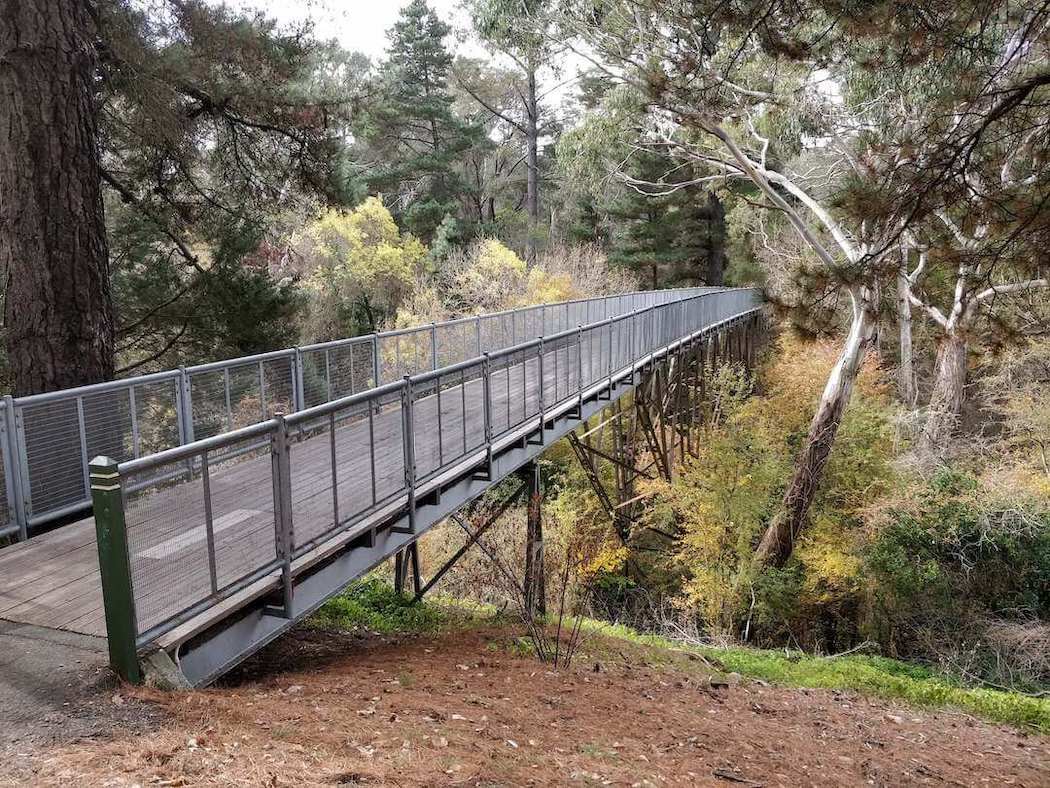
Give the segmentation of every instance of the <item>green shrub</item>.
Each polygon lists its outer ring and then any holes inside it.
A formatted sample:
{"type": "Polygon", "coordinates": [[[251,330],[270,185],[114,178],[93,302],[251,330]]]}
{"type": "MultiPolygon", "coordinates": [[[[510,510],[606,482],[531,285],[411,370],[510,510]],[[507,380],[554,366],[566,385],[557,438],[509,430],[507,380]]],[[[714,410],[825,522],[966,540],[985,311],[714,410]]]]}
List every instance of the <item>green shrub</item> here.
{"type": "Polygon", "coordinates": [[[1050,618],[1050,510],[1038,501],[1002,500],[987,491],[974,475],[947,467],[927,482],[913,486],[882,514],[865,559],[869,571],[870,599],[869,634],[897,654],[928,656],[938,647],[978,649],[988,619],[1027,620],[1050,618]]]}
{"type": "Polygon", "coordinates": [[[411,596],[397,594],[388,582],[374,577],[352,583],[346,591],[324,604],[311,619],[312,624],[319,627],[347,630],[364,630],[386,634],[433,631],[446,622],[448,617],[444,611],[423,601],[414,604],[411,596]]]}

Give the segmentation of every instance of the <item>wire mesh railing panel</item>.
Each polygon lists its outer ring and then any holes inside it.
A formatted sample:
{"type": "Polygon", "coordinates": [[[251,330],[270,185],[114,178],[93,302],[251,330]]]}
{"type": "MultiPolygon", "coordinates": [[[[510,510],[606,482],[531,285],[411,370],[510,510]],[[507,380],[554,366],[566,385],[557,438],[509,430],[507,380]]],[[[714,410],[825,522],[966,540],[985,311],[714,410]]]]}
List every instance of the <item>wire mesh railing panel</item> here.
{"type": "Polygon", "coordinates": [[[277,413],[290,414],[296,410],[295,380],[295,372],[294,355],[290,355],[266,360],[261,363],[262,393],[262,408],[263,420],[271,418],[277,413]]]}
{"type": "Polygon", "coordinates": [[[359,341],[333,348],[329,353],[329,366],[332,383],[331,400],[339,399],[372,388],[375,384],[372,358],[373,348],[372,343],[359,341]]]}
{"type": "Polygon", "coordinates": [[[339,517],[341,524],[353,520],[405,490],[404,451],[401,423],[400,396],[387,396],[377,399],[373,399],[341,409],[336,413],[335,454],[339,517]]]}
{"type": "Polygon", "coordinates": [[[375,437],[373,443],[377,501],[384,502],[406,491],[403,417],[400,391],[396,391],[371,400],[374,409],[371,418],[372,433],[375,437]]]}
{"type": "Polygon", "coordinates": [[[228,378],[229,414],[231,429],[236,429],[266,420],[263,396],[261,364],[252,363],[227,367],[228,378]]]}
{"type": "Polygon", "coordinates": [[[509,431],[521,425],[539,412],[538,399],[528,396],[533,384],[529,378],[530,372],[534,374],[537,368],[527,362],[538,357],[538,347],[531,347],[526,349],[503,355],[493,361],[490,367],[490,391],[491,403],[490,408],[492,429],[494,436],[509,431]]]}
{"type": "Polygon", "coordinates": [[[220,592],[276,560],[276,534],[273,474],[270,441],[264,437],[236,441],[209,455],[209,476],[210,502],[214,532],[216,584],[220,592]]]}
{"type": "Polygon", "coordinates": [[[85,475],[85,463],[86,447],[82,444],[81,417],[78,398],[49,400],[35,404],[27,404],[20,407],[24,445],[26,470],[29,482],[29,498],[27,507],[31,516],[55,510],[81,502],[87,498],[88,490],[85,475]]]}
{"type": "Polygon", "coordinates": [[[320,348],[301,351],[300,358],[302,385],[303,408],[311,408],[331,400],[330,387],[330,348],[320,348]]]}
{"type": "Polygon", "coordinates": [[[178,380],[174,378],[167,380],[134,385],[135,412],[135,432],[136,452],[134,456],[145,456],[179,445],[184,439],[180,432],[180,423],[178,390],[178,380]]]}
{"type": "Polygon", "coordinates": [[[485,315],[480,317],[480,342],[482,351],[490,353],[509,346],[512,333],[511,322],[504,313],[495,315],[485,315]]]}
{"type": "Polygon", "coordinates": [[[437,367],[440,368],[460,363],[476,357],[481,354],[478,345],[478,322],[472,319],[453,323],[439,324],[436,328],[436,335],[437,367]]]}
{"type": "Polygon", "coordinates": [[[122,480],[124,488],[124,512],[127,531],[128,548],[138,627],[140,633],[166,621],[185,609],[209,597],[212,591],[203,476],[192,472],[187,460],[152,467],[145,474],[127,474],[122,480]]]}
{"type": "Polygon", "coordinates": [[[123,461],[135,457],[135,449],[137,425],[137,416],[132,407],[132,386],[125,388],[109,389],[93,394],[87,394],[82,397],[83,420],[86,445],[86,453],[88,458],[100,455],[108,456],[118,461],[123,461]]]}
{"type": "Polygon", "coordinates": [[[483,444],[485,440],[482,372],[484,363],[478,362],[469,366],[412,386],[413,444],[417,478],[424,478],[458,461],[483,444]]]}
{"type": "Polygon", "coordinates": [[[226,380],[226,371],[220,369],[203,372],[191,373],[189,377],[192,406],[193,436],[197,440],[213,436],[232,429],[226,380]]]}
{"type": "Polygon", "coordinates": [[[431,326],[414,330],[390,335],[380,335],[378,339],[381,383],[386,383],[433,369],[431,326]]]}
{"type": "MultiPolygon", "coordinates": [[[[339,458],[335,456],[335,438],[339,428],[334,413],[319,416],[297,424],[289,430],[289,464],[292,520],[295,547],[299,548],[334,530],[341,514],[336,503],[333,471],[338,468],[339,458]]],[[[361,478],[359,458],[345,455],[342,461],[353,468],[361,478]]]]}

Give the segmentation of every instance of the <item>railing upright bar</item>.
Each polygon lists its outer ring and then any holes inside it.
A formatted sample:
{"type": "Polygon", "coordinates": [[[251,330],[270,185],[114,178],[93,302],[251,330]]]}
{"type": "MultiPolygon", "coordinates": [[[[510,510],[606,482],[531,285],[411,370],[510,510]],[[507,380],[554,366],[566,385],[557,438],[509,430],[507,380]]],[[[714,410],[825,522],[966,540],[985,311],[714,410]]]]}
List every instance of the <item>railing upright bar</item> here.
{"type": "Polygon", "coordinates": [[[416,502],[415,493],[415,484],[416,474],[414,444],[414,426],[412,382],[410,376],[406,375],[404,379],[404,386],[401,393],[402,413],[404,476],[408,499],[408,529],[410,533],[415,533],[416,502]]]}
{"type": "Polygon", "coordinates": [[[210,476],[208,450],[204,450],[201,455],[201,468],[202,490],[205,513],[206,540],[211,591],[213,595],[218,593],[218,579],[214,529],[213,510],[211,496],[210,476]]]}
{"type": "Polygon", "coordinates": [[[85,490],[90,490],[91,486],[90,481],[89,461],[84,413],[83,397],[79,395],[76,399],[76,405],[81,456],[82,462],[82,477],[85,490]]]}
{"type": "Polygon", "coordinates": [[[289,446],[287,428],[283,413],[279,412],[275,414],[276,428],[271,439],[271,459],[273,470],[273,493],[275,517],[277,556],[281,563],[282,616],[291,617],[294,591],[291,567],[294,550],[294,536],[293,532],[289,446]]]}
{"type": "Polygon", "coordinates": [[[437,325],[435,321],[430,327],[430,338],[431,360],[431,370],[435,372],[438,368],[437,335],[437,325]]]}
{"type": "Polygon", "coordinates": [[[181,407],[177,408],[177,417],[180,428],[180,437],[182,445],[194,442],[194,428],[192,412],[192,398],[190,377],[184,367],[180,367],[177,386],[177,393],[181,407]]]}
{"type": "Polygon", "coordinates": [[[482,369],[483,389],[483,415],[486,450],[487,473],[490,480],[493,475],[493,437],[491,403],[491,362],[488,353],[484,353],[482,369]]]}
{"type": "Polygon", "coordinates": [[[373,387],[378,387],[381,385],[380,376],[379,343],[378,338],[378,334],[372,333],[372,347],[373,387]]]}
{"type": "Polygon", "coordinates": [[[23,468],[19,448],[19,438],[16,422],[15,402],[9,394],[3,397],[4,404],[3,439],[3,454],[6,490],[9,508],[12,512],[19,540],[23,541],[28,538],[27,513],[23,498],[23,468]]]}
{"type": "Polygon", "coordinates": [[[336,441],[336,427],[335,412],[333,411],[329,416],[330,452],[332,493],[333,497],[333,527],[338,527],[340,521],[339,514],[339,508],[337,460],[336,441]]]}

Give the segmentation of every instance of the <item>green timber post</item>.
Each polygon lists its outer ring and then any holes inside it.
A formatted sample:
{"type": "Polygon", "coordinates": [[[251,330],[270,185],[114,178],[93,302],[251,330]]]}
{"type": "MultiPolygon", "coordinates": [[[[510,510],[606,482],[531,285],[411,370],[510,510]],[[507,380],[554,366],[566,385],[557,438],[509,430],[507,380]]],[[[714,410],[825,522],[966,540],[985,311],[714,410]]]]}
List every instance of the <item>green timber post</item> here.
{"type": "Polygon", "coordinates": [[[141,683],[142,675],[137,652],[137,630],[121,481],[117,462],[109,457],[97,456],[89,464],[91,489],[110,663],[113,669],[124,679],[133,683],[141,683]]]}

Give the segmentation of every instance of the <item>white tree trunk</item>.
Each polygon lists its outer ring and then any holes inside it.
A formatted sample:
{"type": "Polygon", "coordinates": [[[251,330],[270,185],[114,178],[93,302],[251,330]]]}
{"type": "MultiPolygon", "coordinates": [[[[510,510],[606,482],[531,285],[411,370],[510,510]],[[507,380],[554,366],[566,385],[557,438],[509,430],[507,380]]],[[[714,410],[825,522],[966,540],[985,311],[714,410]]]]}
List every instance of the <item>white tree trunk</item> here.
{"type": "Polygon", "coordinates": [[[964,400],[967,371],[968,342],[965,333],[959,328],[954,328],[942,339],[937,352],[933,390],[931,394],[928,416],[921,443],[924,448],[931,450],[949,437],[957,424],[964,400]]]}
{"type": "Polygon", "coordinates": [[[792,476],[784,496],[781,508],[764,533],[754,558],[756,569],[768,566],[782,566],[790,556],[819,486],[845,410],[850,400],[855,381],[872,340],[876,325],[875,311],[864,294],[854,294],[854,314],[849,333],[839,359],[827,381],[805,443],[796,460],[792,476]]]}
{"type": "Polygon", "coordinates": [[[914,371],[912,333],[912,319],[910,295],[910,283],[908,279],[907,258],[902,255],[902,261],[897,273],[897,295],[896,299],[900,362],[898,387],[901,400],[909,407],[914,407],[917,401],[916,381],[914,371]]]}

